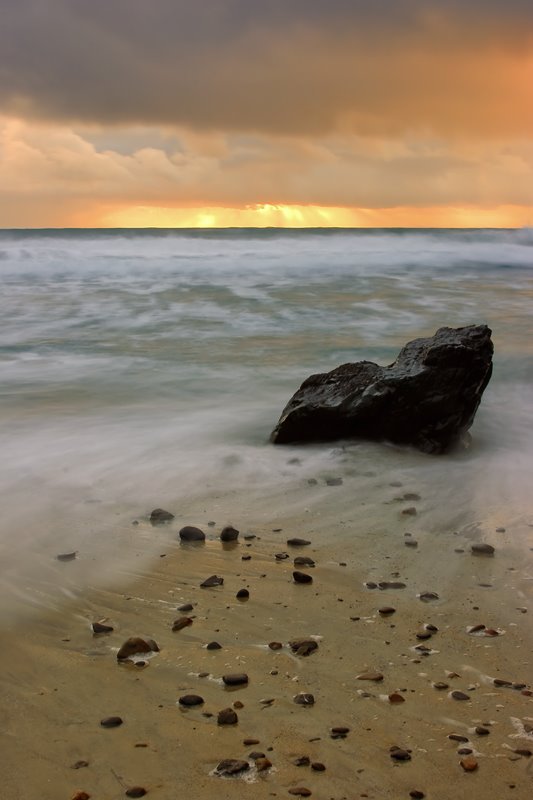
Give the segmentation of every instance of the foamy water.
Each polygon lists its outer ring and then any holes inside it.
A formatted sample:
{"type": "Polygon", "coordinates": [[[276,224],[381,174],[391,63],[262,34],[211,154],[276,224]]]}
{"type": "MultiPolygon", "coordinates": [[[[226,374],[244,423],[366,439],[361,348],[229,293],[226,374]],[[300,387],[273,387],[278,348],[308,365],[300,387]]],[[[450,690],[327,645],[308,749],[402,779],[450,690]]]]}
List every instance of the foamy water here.
{"type": "Polygon", "coordinates": [[[161,535],[130,523],[162,505],[186,516],[194,508],[197,524],[212,517],[224,523],[235,509],[251,523],[312,512],[330,497],[327,476],[343,476],[344,484],[334,490],[338,511],[349,508],[355,491],[368,498],[366,525],[380,527],[382,487],[399,480],[441,500],[426,516],[428,526],[469,525],[500,517],[533,521],[529,482],[533,467],[532,345],[533,233],[526,231],[415,231],[27,232],[0,231],[1,318],[0,359],[2,521],[0,535],[4,591],[32,591],[37,574],[47,573],[56,553],[76,549],[86,566],[82,580],[93,580],[105,569],[118,568],[137,546],[147,553],[160,549],[161,535]],[[469,452],[438,459],[377,444],[288,448],[270,446],[267,438],[287,400],[308,374],[363,358],[389,364],[406,340],[431,334],[442,325],[455,326],[482,322],[490,324],[495,345],[495,371],[476,417],[473,446],[469,452]],[[312,492],[308,480],[319,481],[312,492]]]}

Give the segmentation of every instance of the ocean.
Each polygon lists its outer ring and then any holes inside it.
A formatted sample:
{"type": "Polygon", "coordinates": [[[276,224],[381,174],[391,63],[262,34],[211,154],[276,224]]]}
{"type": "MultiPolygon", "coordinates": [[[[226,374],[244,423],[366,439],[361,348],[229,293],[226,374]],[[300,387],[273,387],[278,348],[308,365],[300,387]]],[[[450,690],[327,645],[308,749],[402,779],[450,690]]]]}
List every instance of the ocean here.
{"type": "Polygon", "coordinates": [[[1,327],[0,344],[1,462],[0,599],[16,597],[30,608],[51,602],[55,594],[68,591],[55,555],[76,550],[83,569],[75,574],[80,585],[131,573],[133,560],[156,558],[165,543],[165,532],[146,523],[152,507],[173,510],[178,524],[231,523],[244,528],[315,516],[326,503],[330,514],[354,514],[367,532],[382,530],[385,488],[397,483],[417,489],[426,501],[419,524],[435,532],[506,524],[511,520],[532,524],[531,477],[533,470],[533,230],[332,230],[230,229],[212,230],[0,230],[1,327]],[[473,444],[467,451],[436,457],[385,444],[353,442],[294,447],[271,446],[268,437],[288,399],[309,374],[361,359],[391,364],[404,342],[434,333],[438,327],[487,323],[493,331],[495,369],[472,428],[473,444]],[[327,485],[330,478],[342,478],[342,485],[327,485]]]}

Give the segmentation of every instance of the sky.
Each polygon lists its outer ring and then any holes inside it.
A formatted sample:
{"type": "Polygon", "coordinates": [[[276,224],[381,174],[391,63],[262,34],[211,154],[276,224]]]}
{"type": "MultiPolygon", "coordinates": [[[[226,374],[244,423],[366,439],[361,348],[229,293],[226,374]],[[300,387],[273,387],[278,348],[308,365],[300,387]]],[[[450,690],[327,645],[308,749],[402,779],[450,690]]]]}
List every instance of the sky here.
{"type": "Polygon", "coordinates": [[[0,0],[0,227],[257,226],[381,226],[506,227],[533,225],[533,2],[527,0],[47,0],[0,0]]]}

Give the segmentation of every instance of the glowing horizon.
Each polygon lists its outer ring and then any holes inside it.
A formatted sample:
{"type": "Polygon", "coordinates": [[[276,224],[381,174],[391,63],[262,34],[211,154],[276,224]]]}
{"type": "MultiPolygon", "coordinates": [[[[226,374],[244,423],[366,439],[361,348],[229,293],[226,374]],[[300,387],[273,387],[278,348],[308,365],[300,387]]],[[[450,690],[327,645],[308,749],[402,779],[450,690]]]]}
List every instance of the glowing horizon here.
{"type": "Polygon", "coordinates": [[[518,228],[531,226],[533,219],[533,209],[525,207],[503,206],[487,209],[461,207],[457,206],[416,208],[406,207],[378,209],[263,203],[244,207],[212,207],[174,208],[145,206],[117,209],[104,214],[101,218],[88,225],[81,220],[74,227],[133,228],[196,228],[200,229],[221,228],[392,228],[518,228]]]}

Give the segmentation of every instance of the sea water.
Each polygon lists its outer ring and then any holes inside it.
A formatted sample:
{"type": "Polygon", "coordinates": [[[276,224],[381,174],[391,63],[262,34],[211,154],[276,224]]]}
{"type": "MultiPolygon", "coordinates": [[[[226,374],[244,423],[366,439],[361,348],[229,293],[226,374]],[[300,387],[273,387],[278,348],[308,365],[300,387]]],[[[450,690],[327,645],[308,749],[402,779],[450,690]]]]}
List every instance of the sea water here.
{"type": "Polygon", "coordinates": [[[146,520],[152,508],[164,506],[175,513],[179,524],[278,524],[289,515],[313,515],[335,490],[339,513],[366,497],[365,526],[379,525],[384,487],[400,482],[436,499],[424,517],[426,527],[467,526],[490,520],[532,522],[531,479],[533,472],[533,230],[229,230],[68,230],[0,231],[0,454],[2,597],[17,592],[37,602],[31,593],[58,553],[75,550],[86,565],[83,580],[91,581],[124,563],[141,542],[148,553],[162,548],[160,534],[151,534],[146,520]],[[433,334],[439,327],[487,323],[493,331],[495,369],[472,428],[473,442],[469,451],[436,458],[385,444],[351,442],[283,448],[269,444],[269,435],[288,399],[308,375],[361,359],[390,364],[406,341],[433,334]],[[326,481],[341,477],[343,484],[333,488],[326,481]]]}

